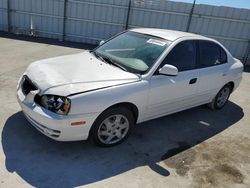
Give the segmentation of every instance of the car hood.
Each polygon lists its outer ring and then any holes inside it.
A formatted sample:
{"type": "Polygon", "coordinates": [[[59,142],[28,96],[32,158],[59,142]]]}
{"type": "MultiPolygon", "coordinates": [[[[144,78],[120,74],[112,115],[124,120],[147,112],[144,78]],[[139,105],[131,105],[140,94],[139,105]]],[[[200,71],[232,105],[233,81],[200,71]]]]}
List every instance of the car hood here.
{"type": "Polygon", "coordinates": [[[68,96],[76,93],[89,91],[127,83],[134,82],[139,80],[139,76],[135,74],[127,72],[119,68],[101,61],[94,56],[88,51],[86,51],[81,53],[53,58],[43,60],[32,63],[27,69],[25,74],[29,77],[32,82],[39,88],[41,94],[50,94],[68,96]]]}

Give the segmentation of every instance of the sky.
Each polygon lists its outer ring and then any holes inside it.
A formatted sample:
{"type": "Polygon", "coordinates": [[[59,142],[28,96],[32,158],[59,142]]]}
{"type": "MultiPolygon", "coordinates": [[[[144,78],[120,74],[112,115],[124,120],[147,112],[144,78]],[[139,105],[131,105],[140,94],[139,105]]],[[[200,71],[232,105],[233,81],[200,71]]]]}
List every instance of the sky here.
{"type": "MultiPolygon", "coordinates": [[[[205,4],[221,6],[226,6],[239,8],[243,8],[250,9],[250,0],[196,0],[196,4],[205,4]]],[[[191,3],[194,1],[192,0],[171,0],[173,1],[186,2],[191,3]]]]}

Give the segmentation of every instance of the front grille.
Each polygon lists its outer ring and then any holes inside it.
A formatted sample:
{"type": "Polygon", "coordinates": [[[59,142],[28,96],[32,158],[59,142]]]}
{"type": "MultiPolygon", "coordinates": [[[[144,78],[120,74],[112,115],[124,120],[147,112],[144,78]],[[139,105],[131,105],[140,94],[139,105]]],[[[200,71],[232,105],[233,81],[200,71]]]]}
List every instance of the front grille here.
{"type": "Polygon", "coordinates": [[[21,87],[23,94],[27,95],[30,91],[33,91],[38,89],[26,75],[24,76],[23,76],[21,84],[21,87]]]}

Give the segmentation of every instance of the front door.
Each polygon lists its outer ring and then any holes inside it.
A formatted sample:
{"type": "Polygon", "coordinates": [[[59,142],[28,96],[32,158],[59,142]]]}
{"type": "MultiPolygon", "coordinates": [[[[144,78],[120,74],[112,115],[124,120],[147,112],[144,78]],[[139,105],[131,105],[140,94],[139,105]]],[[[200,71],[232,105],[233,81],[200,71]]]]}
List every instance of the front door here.
{"type": "Polygon", "coordinates": [[[150,81],[149,100],[147,114],[146,119],[151,119],[175,112],[183,109],[191,107],[196,104],[195,98],[196,96],[199,79],[199,71],[196,67],[196,45],[194,41],[189,40],[189,41],[180,42],[173,48],[162,63],[160,67],[166,64],[169,64],[177,67],[179,72],[177,76],[171,76],[161,75],[157,74],[153,75],[150,81]]]}

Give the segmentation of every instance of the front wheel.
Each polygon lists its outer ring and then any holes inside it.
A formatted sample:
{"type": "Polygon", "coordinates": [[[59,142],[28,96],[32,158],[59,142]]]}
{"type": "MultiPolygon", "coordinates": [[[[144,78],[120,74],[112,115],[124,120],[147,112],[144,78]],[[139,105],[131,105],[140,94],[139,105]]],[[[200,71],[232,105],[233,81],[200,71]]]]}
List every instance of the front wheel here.
{"type": "Polygon", "coordinates": [[[216,109],[220,109],[224,107],[227,102],[232,90],[231,86],[228,84],[229,85],[225,85],[217,94],[211,103],[208,104],[208,105],[210,108],[215,110],[216,109]]]}
{"type": "Polygon", "coordinates": [[[112,146],[120,143],[126,139],[134,125],[134,117],[131,111],[125,108],[119,107],[115,107],[117,108],[112,108],[105,111],[98,117],[94,123],[90,133],[90,136],[94,143],[99,146],[112,146]]]}

